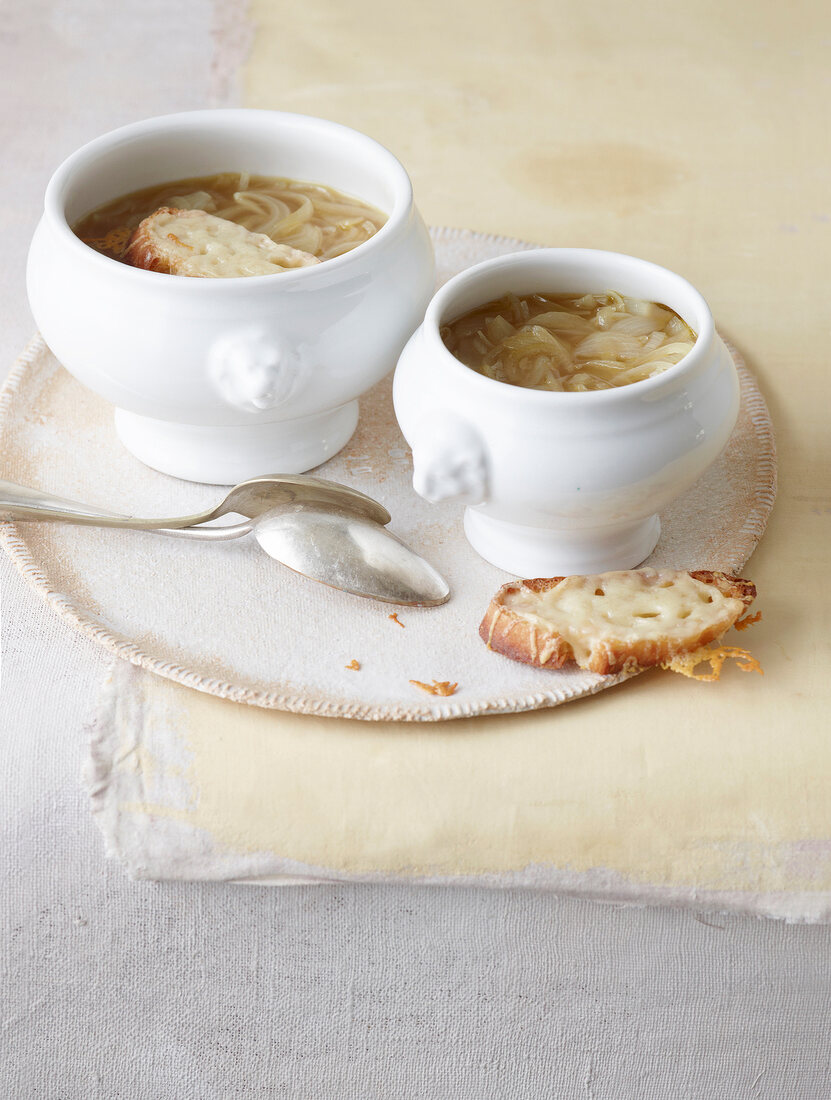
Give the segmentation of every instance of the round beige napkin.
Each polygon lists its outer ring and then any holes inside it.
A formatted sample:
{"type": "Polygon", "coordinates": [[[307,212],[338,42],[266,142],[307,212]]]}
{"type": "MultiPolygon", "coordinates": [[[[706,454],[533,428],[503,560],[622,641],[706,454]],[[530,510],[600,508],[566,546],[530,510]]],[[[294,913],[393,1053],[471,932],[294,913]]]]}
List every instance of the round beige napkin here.
{"type": "MultiPolygon", "coordinates": [[[[446,575],[454,595],[448,604],[434,609],[400,609],[396,623],[390,606],[333,591],[297,576],[268,558],[252,539],[216,544],[171,540],[152,534],[35,523],[2,524],[4,544],[21,571],[64,618],[116,654],[161,675],[211,694],[260,706],[321,715],[383,720],[434,720],[552,706],[610,687],[624,677],[601,677],[573,667],[554,672],[519,665],[485,649],[477,628],[491,596],[509,576],[480,559],[465,541],[459,504],[428,505],[411,490],[411,456],[394,419],[389,376],[362,399],[360,425],[348,447],[316,472],[354,486],[385,503],[393,517],[391,528],[446,575]],[[456,694],[433,698],[409,681],[456,681],[456,694]]],[[[149,516],[195,512],[221,497],[218,489],[179,481],[148,469],[126,452],[115,437],[111,408],[65,372],[38,337],[15,364],[0,398],[0,440],[5,478],[120,511],[149,516]]],[[[740,571],[763,532],[775,493],[775,452],[769,415],[751,374],[734,350],[742,388],[740,418],[725,451],[699,482],[662,515],[662,536],[649,565],[740,571]]],[[[440,282],[473,263],[532,245],[463,230],[433,230],[440,282]]]]}

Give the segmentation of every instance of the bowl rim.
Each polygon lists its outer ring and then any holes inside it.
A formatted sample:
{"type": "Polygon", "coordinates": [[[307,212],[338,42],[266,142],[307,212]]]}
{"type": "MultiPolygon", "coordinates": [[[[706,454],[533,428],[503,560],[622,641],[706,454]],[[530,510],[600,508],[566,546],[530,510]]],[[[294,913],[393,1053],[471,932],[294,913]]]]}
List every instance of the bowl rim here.
{"type": "Polygon", "coordinates": [[[121,279],[138,280],[148,288],[153,280],[163,279],[169,289],[171,277],[184,293],[198,294],[215,293],[221,288],[223,293],[238,293],[264,285],[271,286],[274,279],[287,286],[333,276],[340,269],[382,247],[404,227],[413,207],[412,183],[403,165],[388,148],[368,135],[339,123],[310,115],[253,108],[220,108],[186,111],[147,118],[104,133],[75,150],[54,171],[45,189],[43,218],[62,243],[82,261],[100,267],[102,273],[121,279]],[[225,126],[245,120],[246,124],[258,119],[280,125],[298,133],[316,132],[322,137],[338,134],[355,145],[357,151],[373,156],[382,164],[393,189],[394,201],[383,226],[369,239],[347,252],[319,264],[262,275],[239,277],[199,278],[177,276],[130,266],[96,251],[75,235],[64,213],[66,194],[77,172],[90,167],[105,152],[163,132],[175,132],[195,128],[209,135],[212,122],[225,126]]]}
{"type": "MultiPolygon", "coordinates": [[[[699,369],[716,337],[715,325],[709,306],[701,293],[682,276],[662,266],[629,254],[596,249],[552,247],[527,249],[486,260],[455,275],[433,296],[426,310],[422,329],[430,354],[443,360],[443,369],[452,372],[452,377],[461,384],[477,387],[482,395],[534,406],[539,409],[543,403],[594,404],[619,402],[656,396],[654,391],[681,380],[699,369]],[[441,319],[459,296],[474,283],[501,268],[520,273],[542,265],[560,267],[575,263],[584,264],[594,262],[602,273],[603,266],[619,265],[621,261],[664,279],[689,297],[698,312],[696,339],[691,350],[677,363],[655,376],[622,386],[596,390],[571,392],[542,390],[512,385],[486,376],[467,366],[454,356],[445,345],[440,334],[441,319]]],[[[598,278],[598,294],[609,288],[601,273],[598,278]]]]}

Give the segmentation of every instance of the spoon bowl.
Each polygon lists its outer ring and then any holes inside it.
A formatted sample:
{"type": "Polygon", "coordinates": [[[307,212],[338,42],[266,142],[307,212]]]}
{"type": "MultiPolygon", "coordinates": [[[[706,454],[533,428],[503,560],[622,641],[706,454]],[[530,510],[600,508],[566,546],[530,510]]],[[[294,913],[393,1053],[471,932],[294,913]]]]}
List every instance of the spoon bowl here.
{"type": "Polygon", "coordinates": [[[296,572],[336,589],[390,603],[423,606],[438,606],[450,598],[450,589],[443,577],[427,562],[383,526],[369,518],[344,509],[303,502],[288,508],[278,508],[263,514],[253,523],[253,533],[258,543],[269,556],[296,572]]]}

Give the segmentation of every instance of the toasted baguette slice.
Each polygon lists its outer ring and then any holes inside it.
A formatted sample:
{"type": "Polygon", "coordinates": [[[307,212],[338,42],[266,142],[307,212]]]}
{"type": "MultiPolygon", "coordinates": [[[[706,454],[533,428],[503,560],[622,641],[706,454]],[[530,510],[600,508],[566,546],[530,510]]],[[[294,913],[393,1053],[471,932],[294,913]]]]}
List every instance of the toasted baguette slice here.
{"type": "Polygon", "coordinates": [[[233,222],[196,209],[190,210],[162,207],[144,219],[134,231],[122,259],[132,266],[169,274],[197,277],[232,277],[270,274],[284,270],[317,264],[319,260],[311,254],[273,241],[266,235],[252,232],[233,222]]]}
{"type": "Polygon", "coordinates": [[[756,597],[756,588],[751,582],[716,572],[643,569],[591,575],[517,581],[504,585],[494,597],[480,626],[480,635],[489,647],[513,659],[553,670],[575,660],[580,667],[603,675],[657,665],[690,653],[721,637],[756,597]]]}

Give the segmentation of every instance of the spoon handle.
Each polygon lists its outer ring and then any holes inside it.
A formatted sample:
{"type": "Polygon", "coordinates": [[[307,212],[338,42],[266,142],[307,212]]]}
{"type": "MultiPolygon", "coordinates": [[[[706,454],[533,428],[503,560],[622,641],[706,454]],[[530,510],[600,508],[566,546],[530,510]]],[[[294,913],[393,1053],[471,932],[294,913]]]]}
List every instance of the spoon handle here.
{"type": "Polygon", "coordinates": [[[122,519],[127,518],[100,508],[60,497],[54,494],[0,480],[0,517],[7,519],[11,518],[32,519],[64,519],[68,522],[84,522],[91,519],[122,519]]]}
{"type": "Polygon", "coordinates": [[[0,480],[0,519],[17,519],[31,521],[58,521],[79,525],[150,530],[162,528],[179,528],[203,521],[211,516],[213,512],[205,512],[183,517],[151,519],[127,516],[36,489],[0,480]]]}
{"type": "Polygon", "coordinates": [[[171,537],[208,541],[226,541],[238,538],[248,534],[253,530],[254,524],[250,521],[229,525],[212,527],[208,526],[193,526],[185,528],[155,528],[152,532],[171,537]]]}

